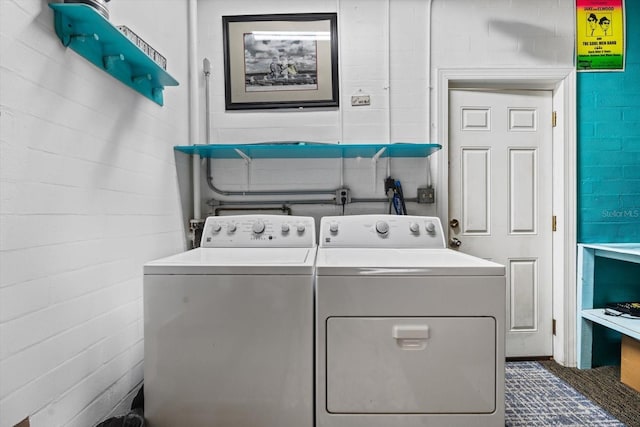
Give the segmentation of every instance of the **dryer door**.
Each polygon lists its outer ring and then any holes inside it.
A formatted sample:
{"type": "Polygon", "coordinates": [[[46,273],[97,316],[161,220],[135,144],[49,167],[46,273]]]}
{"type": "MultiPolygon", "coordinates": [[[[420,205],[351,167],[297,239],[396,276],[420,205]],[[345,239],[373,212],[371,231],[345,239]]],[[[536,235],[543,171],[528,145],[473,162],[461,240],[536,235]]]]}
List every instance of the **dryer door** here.
{"type": "Polygon", "coordinates": [[[414,318],[332,317],[327,320],[327,411],[331,413],[365,414],[492,413],[496,407],[496,323],[493,317],[424,317],[414,318]]]}

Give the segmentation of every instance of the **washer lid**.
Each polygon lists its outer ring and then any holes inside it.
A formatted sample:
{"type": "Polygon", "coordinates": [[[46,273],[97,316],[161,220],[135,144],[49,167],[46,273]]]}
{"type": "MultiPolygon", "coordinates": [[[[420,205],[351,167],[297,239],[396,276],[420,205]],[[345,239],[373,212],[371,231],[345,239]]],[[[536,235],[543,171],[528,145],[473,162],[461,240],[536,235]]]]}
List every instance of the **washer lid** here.
{"type": "Polygon", "coordinates": [[[435,276],[490,276],[505,276],[505,267],[497,263],[448,249],[412,249],[348,248],[319,248],[316,263],[317,276],[364,275],[401,275],[422,276],[426,275],[435,276]]]}
{"type": "Polygon", "coordinates": [[[225,274],[236,275],[259,274],[267,275],[274,274],[312,274],[315,260],[316,248],[199,248],[150,262],[144,265],[144,274],[225,274]]]}

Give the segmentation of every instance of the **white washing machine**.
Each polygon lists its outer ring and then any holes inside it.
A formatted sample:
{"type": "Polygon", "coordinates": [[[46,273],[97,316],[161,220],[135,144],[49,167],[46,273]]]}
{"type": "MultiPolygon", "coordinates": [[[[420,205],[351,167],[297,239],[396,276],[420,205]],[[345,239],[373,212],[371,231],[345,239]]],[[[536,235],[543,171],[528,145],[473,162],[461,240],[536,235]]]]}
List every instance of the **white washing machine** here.
{"type": "Polygon", "coordinates": [[[446,249],[440,219],[428,217],[377,215],[322,217],[316,266],[316,427],[504,426],[505,269],[502,265],[446,249]]]}
{"type": "Polygon", "coordinates": [[[256,427],[313,426],[313,333],[314,263],[317,249],[314,219],[309,217],[262,215],[210,217],[206,220],[200,248],[151,262],[144,266],[144,320],[145,356],[144,365],[145,415],[151,427],[201,426],[206,427],[256,427]]]}

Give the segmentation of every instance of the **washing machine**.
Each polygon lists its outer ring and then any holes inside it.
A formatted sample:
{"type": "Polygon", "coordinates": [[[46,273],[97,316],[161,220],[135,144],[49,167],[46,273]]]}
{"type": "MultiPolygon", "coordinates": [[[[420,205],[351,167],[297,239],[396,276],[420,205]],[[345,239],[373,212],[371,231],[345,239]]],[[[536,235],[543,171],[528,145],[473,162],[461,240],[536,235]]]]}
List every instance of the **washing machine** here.
{"type": "Polygon", "coordinates": [[[442,225],[437,217],[377,215],[322,217],[319,233],[319,245],[316,263],[316,427],[345,427],[504,426],[505,267],[501,265],[446,248],[442,225]]]}
{"type": "Polygon", "coordinates": [[[144,366],[145,416],[151,427],[212,427],[247,426],[256,427],[313,426],[313,337],[314,263],[317,249],[314,219],[309,217],[266,215],[208,217],[205,222],[200,248],[144,264],[144,366]]]}

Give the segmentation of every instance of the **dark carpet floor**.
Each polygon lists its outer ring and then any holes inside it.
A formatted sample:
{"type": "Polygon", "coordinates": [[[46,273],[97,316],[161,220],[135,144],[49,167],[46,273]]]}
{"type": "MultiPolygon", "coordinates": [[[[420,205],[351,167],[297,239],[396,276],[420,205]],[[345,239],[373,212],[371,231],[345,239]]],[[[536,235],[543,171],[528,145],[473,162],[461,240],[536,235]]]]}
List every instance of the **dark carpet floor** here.
{"type": "Polygon", "coordinates": [[[605,366],[592,369],[565,368],[554,361],[539,361],[541,365],[574,388],[596,404],[629,427],[640,427],[640,393],[620,382],[620,366],[605,366]]]}

